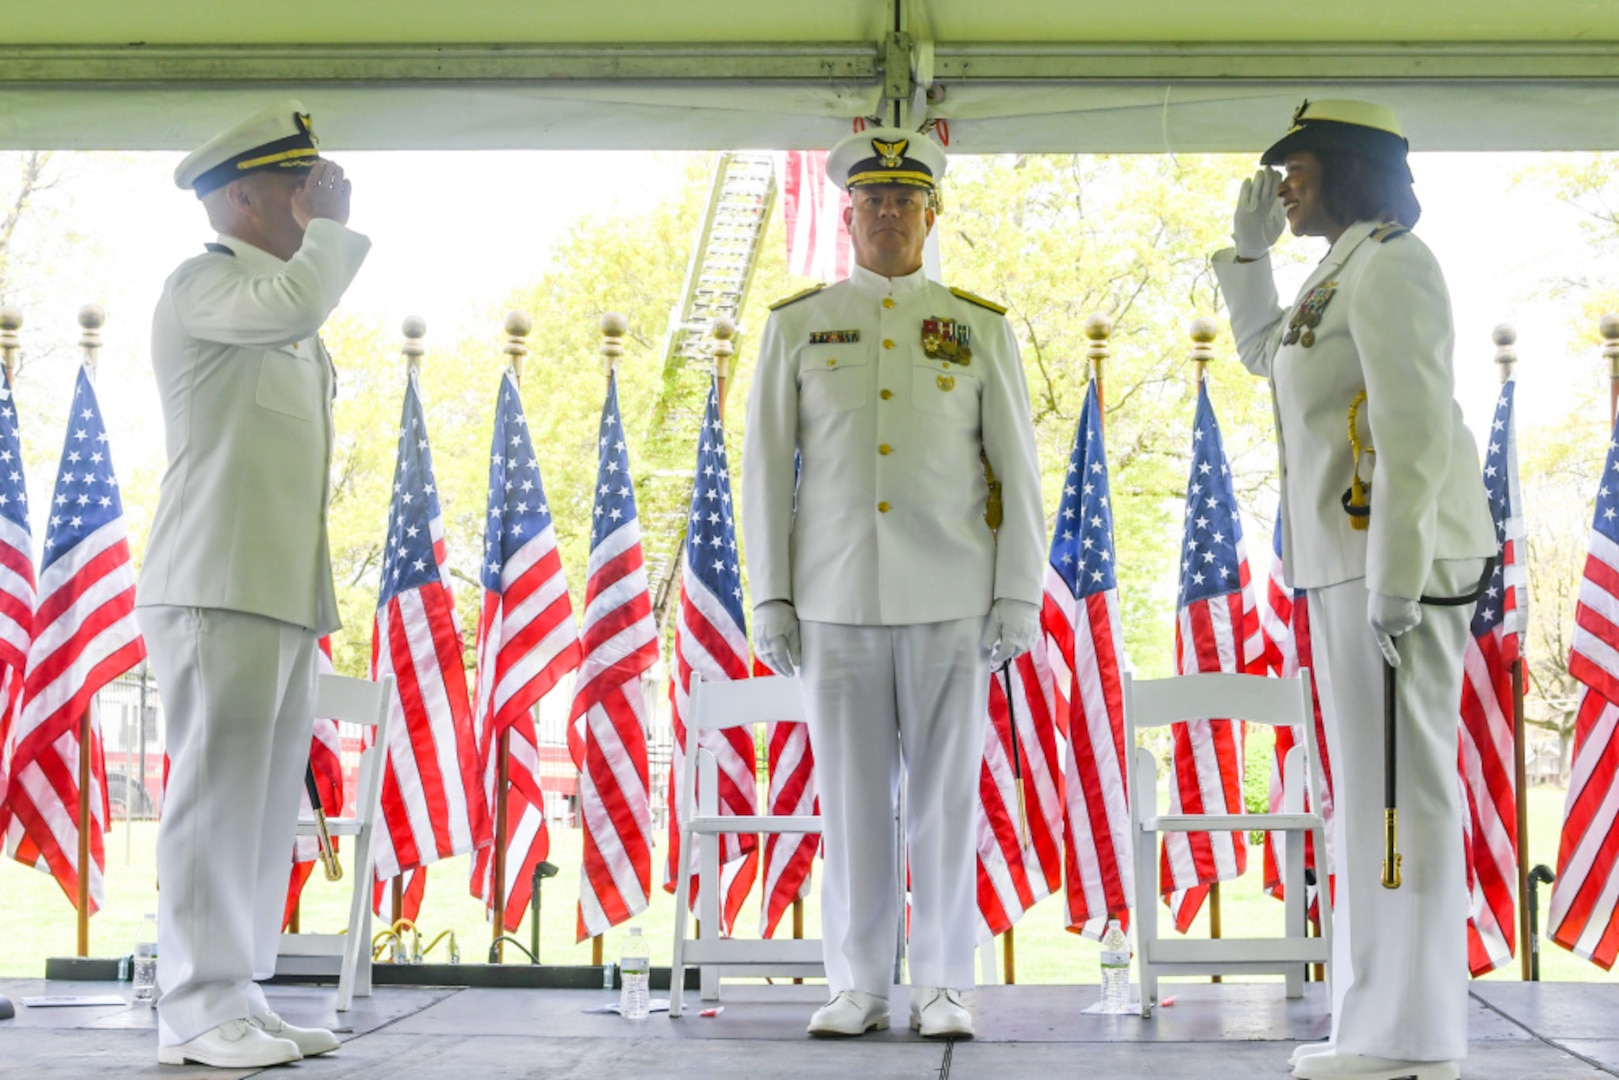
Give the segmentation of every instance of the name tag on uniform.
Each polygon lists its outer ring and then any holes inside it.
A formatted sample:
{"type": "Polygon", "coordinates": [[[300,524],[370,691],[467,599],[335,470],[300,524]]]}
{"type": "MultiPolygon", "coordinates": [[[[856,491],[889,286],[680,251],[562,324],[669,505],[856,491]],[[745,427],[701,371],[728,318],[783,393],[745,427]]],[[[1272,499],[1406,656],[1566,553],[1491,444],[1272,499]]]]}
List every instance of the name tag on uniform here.
{"type": "Polygon", "coordinates": [[[829,344],[849,344],[858,343],[860,339],[860,331],[856,329],[847,329],[810,332],[810,345],[829,344]]]}

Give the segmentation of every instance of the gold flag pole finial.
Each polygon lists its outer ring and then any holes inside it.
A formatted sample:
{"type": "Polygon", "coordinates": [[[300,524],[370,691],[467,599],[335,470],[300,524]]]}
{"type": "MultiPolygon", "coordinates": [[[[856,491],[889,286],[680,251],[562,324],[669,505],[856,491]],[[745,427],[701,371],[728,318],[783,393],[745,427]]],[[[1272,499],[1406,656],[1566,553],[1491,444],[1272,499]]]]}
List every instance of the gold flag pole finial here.
{"type": "Polygon", "coordinates": [[[600,352],[603,358],[604,374],[611,376],[624,350],[622,339],[627,332],[628,323],[626,315],[616,312],[607,312],[600,319],[600,330],[602,337],[600,352]]]}
{"type": "Polygon", "coordinates": [[[1104,371],[1105,363],[1110,357],[1110,348],[1109,341],[1114,329],[1112,321],[1105,315],[1097,313],[1088,317],[1084,325],[1083,332],[1090,342],[1086,354],[1091,379],[1095,382],[1099,407],[1104,403],[1104,371]]]}
{"type": "Polygon", "coordinates": [[[532,330],[533,320],[526,312],[512,311],[507,314],[504,323],[504,332],[508,336],[502,352],[507,357],[518,385],[522,384],[524,363],[529,351],[525,340],[532,330]]]}
{"type": "Polygon", "coordinates": [[[710,329],[713,339],[712,354],[718,391],[718,404],[721,420],[723,420],[732,359],[736,351],[735,337],[737,332],[734,322],[722,314],[714,319],[710,329]]]}
{"type": "Polygon", "coordinates": [[[78,314],[78,322],[83,332],[79,343],[84,352],[83,361],[93,378],[96,373],[99,351],[102,345],[101,328],[106,320],[105,310],[99,305],[91,303],[83,305],[78,314]]]}
{"type": "Polygon", "coordinates": [[[14,306],[8,305],[0,308],[0,363],[3,363],[8,382],[14,379],[16,359],[20,347],[18,334],[23,324],[23,315],[20,309],[14,306]]]}
{"type": "Polygon", "coordinates": [[[420,368],[421,360],[426,351],[423,342],[426,331],[425,319],[416,315],[406,316],[402,326],[402,332],[406,340],[401,352],[405,358],[408,375],[418,374],[420,368]]]}
{"type": "Polygon", "coordinates": [[[1206,367],[1214,358],[1213,343],[1218,335],[1218,324],[1210,317],[1200,316],[1193,319],[1189,325],[1189,335],[1194,344],[1191,353],[1191,359],[1194,365],[1197,383],[1202,383],[1206,376],[1206,367]]]}
{"type": "Polygon", "coordinates": [[[1515,328],[1509,323],[1500,323],[1492,331],[1492,341],[1497,347],[1495,358],[1499,373],[1501,383],[1505,384],[1514,373],[1518,357],[1515,349],[1516,335],[1515,328]]]}

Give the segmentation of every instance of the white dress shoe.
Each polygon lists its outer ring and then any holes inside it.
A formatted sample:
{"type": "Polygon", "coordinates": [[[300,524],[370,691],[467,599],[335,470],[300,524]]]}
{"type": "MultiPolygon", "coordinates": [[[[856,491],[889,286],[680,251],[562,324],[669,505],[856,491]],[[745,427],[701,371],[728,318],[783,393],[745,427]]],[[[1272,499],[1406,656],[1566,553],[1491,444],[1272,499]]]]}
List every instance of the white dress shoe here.
{"type": "Polygon", "coordinates": [[[341,1043],[331,1031],[321,1028],[304,1028],[288,1023],[273,1012],[268,1012],[250,1018],[248,1023],[271,1036],[293,1042],[305,1058],[330,1052],[339,1048],[341,1043]]]}
{"type": "Polygon", "coordinates": [[[1290,1067],[1297,1066],[1304,1058],[1332,1051],[1335,1047],[1331,1040],[1299,1044],[1294,1048],[1290,1055],[1288,1063],[1290,1067]]]}
{"type": "Polygon", "coordinates": [[[887,998],[857,990],[838,992],[827,1004],[815,1011],[808,1026],[808,1034],[820,1036],[858,1036],[872,1030],[887,1030],[891,1024],[887,998]]]}
{"type": "Polygon", "coordinates": [[[258,1068],[299,1061],[303,1056],[295,1042],[269,1035],[245,1019],[234,1019],[224,1023],[183,1044],[158,1049],[159,1064],[182,1065],[191,1062],[222,1068],[258,1068]]]}
{"type": "Polygon", "coordinates": [[[1299,1080],[1458,1080],[1460,1073],[1456,1063],[1449,1061],[1405,1061],[1348,1053],[1334,1049],[1327,1053],[1307,1056],[1295,1065],[1292,1075],[1299,1080]]]}
{"type": "Polygon", "coordinates": [[[975,1033],[971,1013],[962,1001],[961,992],[954,988],[913,988],[911,1010],[911,1028],[927,1038],[973,1038],[975,1033]]]}

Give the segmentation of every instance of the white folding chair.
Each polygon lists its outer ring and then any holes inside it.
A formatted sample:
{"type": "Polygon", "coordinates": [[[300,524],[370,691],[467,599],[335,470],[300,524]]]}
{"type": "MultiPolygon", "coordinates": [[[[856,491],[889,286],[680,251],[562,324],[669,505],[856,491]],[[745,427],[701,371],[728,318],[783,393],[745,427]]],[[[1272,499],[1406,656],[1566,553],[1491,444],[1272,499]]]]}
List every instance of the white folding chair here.
{"type": "MultiPolygon", "coordinates": [[[[327,817],[330,835],[356,838],[344,874],[352,890],[347,931],[339,934],[282,934],[277,973],[293,975],[331,974],[334,959],[338,976],[337,1011],[348,1011],[354,996],[370,997],[372,987],[370,942],[375,851],[374,836],[388,746],[388,722],[395,685],[391,675],[377,682],[322,673],[317,684],[315,716],[375,727],[375,734],[360,760],[355,817],[327,817]]],[[[298,836],[314,836],[317,828],[312,818],[298,821],[298,836]]]]}
{"type": "Polygon", "coordinates": [[[820,834],[822,821],[815,815],[736,815],[719,813],[717,761],[699,742],[703,732],[776,721],[805,721],[798,679],[777,676],[705,683],[695,672],[691,678],[683,767],[679,783],[681,862],[677,892],[671,980],[670,1017],[681,1016],[686,968],[696,966],[701,970],[701,999],[718,1000],[720,976],[764,976],[817,977],[825,975],[819,939],[755,940],[722,938],[719,901],[722,893],[719,854],[721,834],[757,833],[820,834]],[[691,858],[694,842],[698,853],[699,909],[698,937],[687,940],[687,898],[690,894],[691,858]]]}
{"type": "Polygon", "coordinates": [[[1201,674],[1154,680],[1137,680],[1126,673],[1123,682],[1126,734],[1133,761],[1129,774],[1129,798],[1135,859],[1137,952],[1142,990],[1142,1017],[1150,1017],[1158,996],[1157,981],[1163,975],[1279,973],[1285,975],[1288,998],[1302,997],[1307,964],[1321,964],[1330,977],[1332,927],[1325,868],[1327,848],[1324,822],[1320,814],[1320,756],[1313,715],[1309,671],[1304,669],[1297,677],[1282,679],[1236,674],[1201,674]],[[1281,873],[1286,896],[1283,937],[1207,940],[1157,937],[1160,896],[1158,843],[1161,833],[1237,831],[1274,831],[1287,834],[1281,873]],[[1158,764],[1151,750],[1136,743],[1139,729],[1208,718],[1226,718],[1300,728],[1305,738],[1290,751],[1284,763],[1284,807],[1279,814],[1159,814],[1157,806],[1158,764]],[[1320,873],[1320,937],[1306,937],[1308,901],[1303,836],[1312,835],[1320,873]]]}

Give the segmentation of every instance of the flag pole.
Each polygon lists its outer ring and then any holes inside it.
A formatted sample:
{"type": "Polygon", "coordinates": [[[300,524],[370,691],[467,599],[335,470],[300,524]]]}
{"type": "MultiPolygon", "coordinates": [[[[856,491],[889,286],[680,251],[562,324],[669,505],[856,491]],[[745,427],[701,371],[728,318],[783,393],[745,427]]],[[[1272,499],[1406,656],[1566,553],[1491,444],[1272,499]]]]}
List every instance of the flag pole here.
{"type": "MultiPolygon", "coordinates": [[[[78,718],[79,761],[77,881],[77,957],[89,957],[89,905],[90,825],[92,818],[90,791],[92,776],[91,746],[92,732],[92,705],[78,718]]],[[[99,305],[87,304],[79,310],[78,321],[83,331],[80,343],[84,353],[82,363],[93,382],[96,371],[98,351],[102,344],[100,330],[105,321],[105,312],[99,305]]],[[[11,356],[8,349],[7,364],[9,370],[11,356]]]]}
{"type": "Polygon", "coordinates": [[[1110,356],[1109,339],[1114,329],[1111,320],[1105,315],[1099,313],[1089,316],[1084,325],[1084,334],[1091,342],[1086,354],[1090,368],[1091,379],[1096,388],[1101,426],[1105,429],[1104,363],[1110,356]]]}
{"type": "MultiPolygon", "coordinates": [[[[1514,774],[1516,811],[1518,891],[1518,937],[1522,980],[1531,980],[1531,917],[1528,905],[1528,874],[1529,860],[1526,767],[1526,731],[1524,705],[1524,663],[1520,647],[1509,666],[1513,713],[1514,774]]],[[[1501,385],[1513,377],[1518,357],[1515,350],[1516,332],[1512,325],[1503,322],[1492,330],[1492,341],[1497,346],[1495,357],[1501,385]]]]}
{"type": "MultiPolygon", "coordinates": [[[[628,328],[627,316],[617,312],[607,312],[601,318],[599,326],[602,339],[599,348],[602,359],[604,375],[610,386],[616,365],[624,350],[623,340],[628,328]]],[[[592,965],[603,966],[603,935],[592,936],[592,965]]]]}
{"type": "Polygon", "coordinates": [[[720,421],[724,422],[727,393],[730,377],[730,362],[736,351],[735,338],[737,329],[733,321],[721,314],[713,320],[710,331],[713,338],[712,353],[717,384],[717,404],[720,421]]]}
{"type": "MultiPolygon", "coordinates": [[[[509,770],[510,728],[502,726],[496,739],[495,827],[490,886],[493,917],[491,955],[492,963],[502,963],[505,933],[507,858],[507,835],[509,819],[509,770]]],[[[512,311],[506,316],[504,327],[507,338],[503,351],[515,382],[520,391],[522,381],[524,360],[528,352],[525,341],[532,328],[532,318],[524,312],[512,311]]]]}
{"type": "MultiPolygon", "coordinates": [[[[1193,319],[1189,325],[1189,335],[1193,343],[1191,357],[1194,367],[1196,385],[1200,388],[1205,381],[1207,365],[1214,357],[1213,343],[1218,335],[1218,326],[1214,320],[1204,315],[1193,319]]],[[[1209,919],[1211,939],[1221,939],[1222,933],[1221,884],[1216,880],[1209,887],[1209,919]]],[[[1223,981],[1220,975],[1213,975],[1210,982],[1219,983],[1223,981]]]]}

